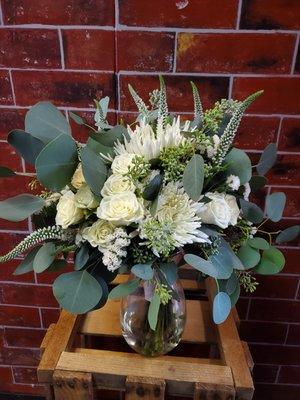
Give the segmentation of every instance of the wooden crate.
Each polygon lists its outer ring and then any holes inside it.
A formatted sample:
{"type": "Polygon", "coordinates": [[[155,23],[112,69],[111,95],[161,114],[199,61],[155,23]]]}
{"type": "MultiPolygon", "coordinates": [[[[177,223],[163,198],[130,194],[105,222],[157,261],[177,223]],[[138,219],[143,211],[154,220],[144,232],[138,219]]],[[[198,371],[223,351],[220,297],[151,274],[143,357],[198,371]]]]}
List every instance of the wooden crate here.
{"type": "Polygon", "coordinates": [[[110,301],[101,309],[82,316],[73,315],[65,311],[61,312],[58,322],[50,326],[41,346],[42,355],[38,370],[38,380],[46,386],[48,400],[118,399],[135,400],[185,399],[192,398],[196,400],[228,400],[232,399],[247,400],[252,399],[254,390],[251,374],[253,364],[247,345],[240,340],[237,329],[238,318],[234,309],[224,324],[214,325],[211,319],[211,299],[215,290],[213,280],[207,279],[205,284],[209,301],[200,299],[198,295],[202,288],[193,280],[183,280],[184,287],[193,299],[187,300],[187,325],[181,342],[176,350],[169,355],[153,358],[146,358],[131,352],[121,335],[119,319],[119,301],[110,301]],[[113,348],[115,340],[120,340],[122,351],[107,350],[107,341],[113,348]],[[203,347],[210,350],[206,357],[201,357],[200,351],[203,347]],[[96,337],[100,349],[91,348],[91,344],[96,337]],[[106,348],[101,348],[101,344],[106,343],[106,348]]]}

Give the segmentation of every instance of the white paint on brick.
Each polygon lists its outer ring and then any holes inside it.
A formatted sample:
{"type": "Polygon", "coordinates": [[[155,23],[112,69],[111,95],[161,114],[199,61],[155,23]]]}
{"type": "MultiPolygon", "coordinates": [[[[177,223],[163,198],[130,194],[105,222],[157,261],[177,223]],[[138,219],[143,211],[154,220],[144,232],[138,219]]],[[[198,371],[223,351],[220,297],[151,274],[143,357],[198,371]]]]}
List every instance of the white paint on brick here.
{"type": "Polygon", "coordinates": [[[58,29],[58,33],[59,43],[61,59],[61,67],[64,71],[65,67],[65,63],[64,50],[62,34],[61,29],[58,29]]]}
{"type": "Polygon", "coordinates": [[[12,76],[11,69],[8,70],[10,82],[11,86],[12,94],[14,105],[16,105],[16,100],[14,87],[13,80],[12,76]]]}
{"type": "Polygon", "coordinates": [[[4,25],[4,22],[2,10],[1,0],[0,3],[0,25],[4,25]]]}
{"type": "Polygon", "coordinates": [[[242,9],[242,0],[239,0],[238,4],[237,17],[236,26],[236,30],[238,30],[240,26],[241,15],[242,9]]]}
{"type": "Polygon", "coordinates": [[[291,74],[293,74],[295,73],[295,69],[297,58],[298,50],[300,45],[299,41],[300,37],[300,33],[298,33],[295,43],[295,47],[292,61],[291,66],[291,74]]]}

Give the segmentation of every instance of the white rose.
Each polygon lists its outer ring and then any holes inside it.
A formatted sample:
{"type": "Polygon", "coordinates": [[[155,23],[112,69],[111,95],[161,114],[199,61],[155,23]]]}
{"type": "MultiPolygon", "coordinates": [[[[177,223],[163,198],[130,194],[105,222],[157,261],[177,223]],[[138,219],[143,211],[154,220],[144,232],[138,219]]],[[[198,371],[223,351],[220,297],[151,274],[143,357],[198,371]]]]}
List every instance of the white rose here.
{"type": "Polygon", "coordinates": [[[85,182],[84,175],[83,177],[82,167],[81,163],[79,163],[77,169],[76,169],[71,181],[72,186],[77,189],[79,189],[85,182]]]}
{"type": "Polygon", "coordinates": [[[92,209],[96,208],[99,204],[99,202],[95,197],[88,186],[85,184],[81,186],[81,187],[75,195],[75,200],[76,206],[79,208],[86,209],[92,209]]]}
{"type": "Polygon", "coordinates": [[[111,196],[128,191],[132,191],[133,192],[135,191],[135,187],[131,180],[130,179],[119,174],[112,174],[107,180],[104,185],[102,189],[101,194],[103,197],[107,197],[111,196]]]}
{"type": "Polygon", "coordinates": [[[63,194],[59,201],[57,205],[56,224],[62,226],[65,230],[69,226],[76,223],[80,222],[84,215],[84,211],[76,206],[75,197],[74,193],[70,190],[63,194]]]}
{"type": "Polygon", "coordinates": [[[111,223],[110,222],[99,219],[99,220],[95,222],[92,226],[85,228],[82,233],[82,238],[88,241],[91,245],[91,246],[96,247],[100,246],[103,247],[108,241],[108,236],[112,234],[115,230],[115,226],[111,223]]]}
{"type": "Polygon", "coordinates": [[[237,218],[239,214],[239,210],[236,201],[235,197],[231,195],[227,195],[224,193],[207,193],[204,195],[212,200],[206,204],[206,208],[202,211],[199,214],[203,223],[212,224],[216,225],[223,229],[227,228],[230,225],[235,225],[237,222],[237,218]]]}
{"type": "Polygon", "coordinates": [[[115,157],[112,163],[111,168],[114,174],[119,174],[123,175],[127,174],[130,166],[132,166],[132,162],[135,157],[135,154],[131,154],[127,153],[126,154],[122,154],[115,157]]]}
{"type": "Polygon", "coordinates": [[[133,192],[128,191],[110,197],[106,197],[102,199],[100,205],[97,210],[97,216],[102,219],[106,220],[111,221],[116,225],[129,225],[130,223],[137,222],[141,221],[144,215],[144,210],[142,205],[133,192]]]}

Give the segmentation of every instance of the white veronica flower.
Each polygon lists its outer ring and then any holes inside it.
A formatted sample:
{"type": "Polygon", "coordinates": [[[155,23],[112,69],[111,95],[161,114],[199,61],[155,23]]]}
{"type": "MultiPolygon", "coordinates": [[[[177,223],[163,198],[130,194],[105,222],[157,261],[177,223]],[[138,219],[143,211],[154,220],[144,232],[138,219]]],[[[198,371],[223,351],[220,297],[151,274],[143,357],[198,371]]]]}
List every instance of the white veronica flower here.
{"type": "Polygon", "coordinates": [[[128,154],[133,154],[142,156],[147,160],[157,158],[163,149],[177,146],[181,143],[185,142],[186,139],[181,135],[180,121],[179,117],[175,120],[174,120],[172,125],[168,124],[164,129],[159,129],[155,134],[151,126],[143,121],[142,120],[139,126],[138,124],[133,132],[129,126],[127,127],[129,139],[124,138],[124,145],[119,142],[115,145],[115,151],[117,155],[128,154]]]}

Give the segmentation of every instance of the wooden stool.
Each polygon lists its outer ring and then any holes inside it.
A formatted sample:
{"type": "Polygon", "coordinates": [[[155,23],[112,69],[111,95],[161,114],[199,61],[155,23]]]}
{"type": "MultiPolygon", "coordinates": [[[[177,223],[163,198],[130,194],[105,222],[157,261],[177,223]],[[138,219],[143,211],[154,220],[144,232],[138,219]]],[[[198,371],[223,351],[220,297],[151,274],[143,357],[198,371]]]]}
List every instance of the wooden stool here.
{"type": "MultiPolygon", "coordinates": [[[[47,400],[88,400],[95,399],[158,400],[169,398],[203,400],[252,400],[254,389],[251,374],[253,363],[247,344],[240,340],[237,329],[238,318],[234,308],[227,320],[222,325],[214,325],[211,318],[211,299],[215,290],[213,279],[206,279],[206,289],[209,300],[187,300],[187,325],[181,342],[174,354],[152,358],[146,358],[134,353],[127,352],[129,348],[122,339],[119,320],[120,301],[108,301],[104,308],[90,313],[84,316],[77,316],[62,310],[57,323],[50,326],[41,345],[42,356],[38,369],[38,380],[47,387],[47,400]],[[126,351],[114,351],[101,348],[101,343],[118,340],[126,351]],[[210,349],[208,356],[203,358],[197,357],[200,346],[210,349]],[[94,338],[100,343],[100,349],[90,348],[94,338]],[[187,347],[193,351],[188,357],[187,347]]],[[[194,281],[186,279],[182,281],[185,289],[199,298],[201,287],[194,281]]]]}

